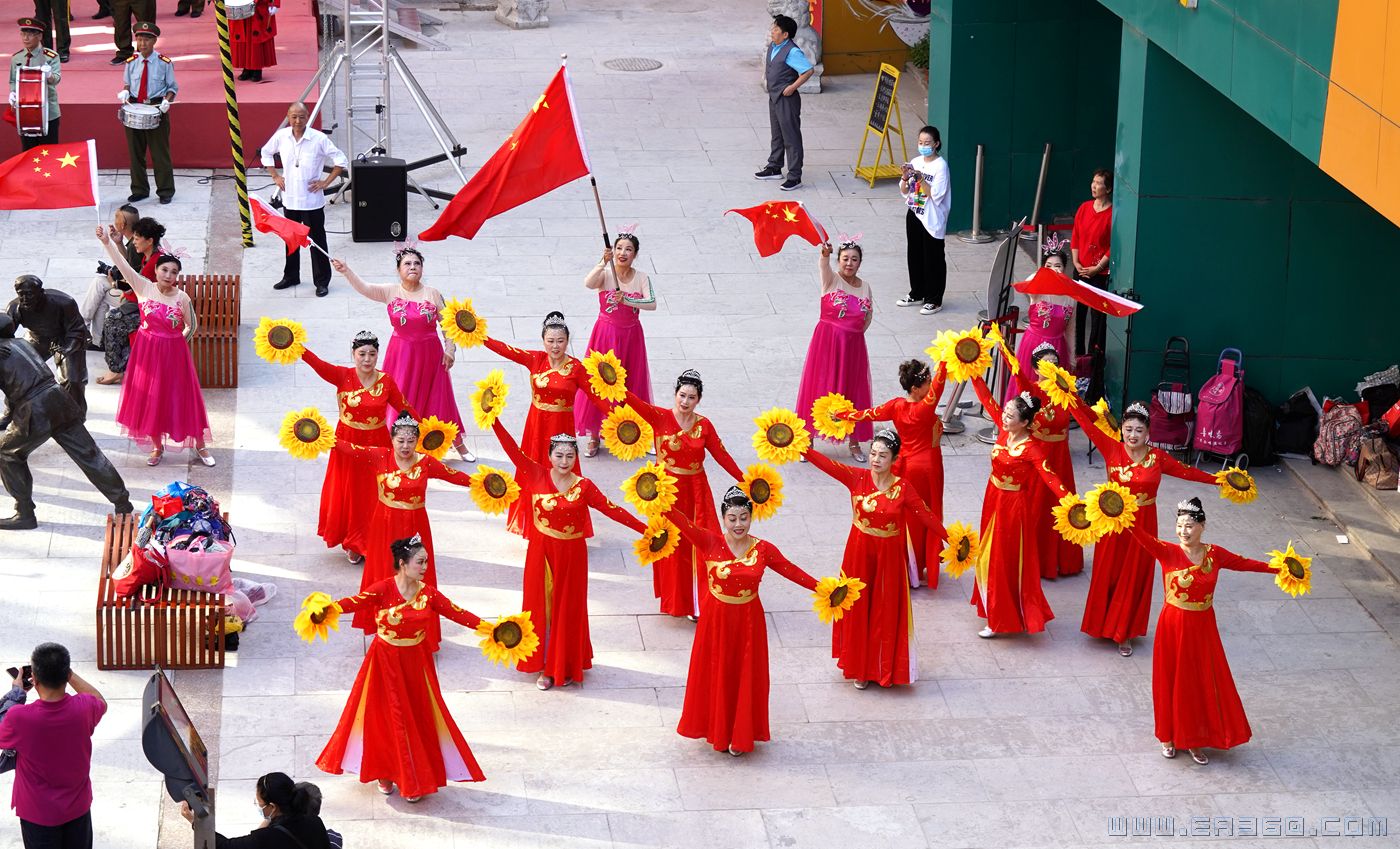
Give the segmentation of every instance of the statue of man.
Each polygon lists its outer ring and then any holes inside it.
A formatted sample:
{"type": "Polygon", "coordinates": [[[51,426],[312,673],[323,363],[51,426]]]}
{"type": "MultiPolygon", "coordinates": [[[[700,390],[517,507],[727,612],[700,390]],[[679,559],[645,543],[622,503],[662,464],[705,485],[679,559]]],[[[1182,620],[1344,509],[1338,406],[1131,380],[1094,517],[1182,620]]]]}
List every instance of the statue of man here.
{"type": "Polygon", "coordinates": [[[16,298],[8,305],[6,312],[16,325],[26,328],[30,341],[43,360],[53,357],[59,369],[63,387],[77,404],[82,416],[86,416],[85,385],[87,381],[86,349],[90,340],[90,335],[76,301],[64,292],[45,289],[42,279],[32,274],[24,274],[15,279],[16,298]]]}

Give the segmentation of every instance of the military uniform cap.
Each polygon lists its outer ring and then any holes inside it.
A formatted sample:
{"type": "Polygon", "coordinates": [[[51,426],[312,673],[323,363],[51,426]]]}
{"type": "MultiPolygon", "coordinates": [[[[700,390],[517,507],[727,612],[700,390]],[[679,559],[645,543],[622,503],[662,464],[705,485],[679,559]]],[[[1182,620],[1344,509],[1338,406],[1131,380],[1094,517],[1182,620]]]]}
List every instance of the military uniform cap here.
{"type": "Polygon", "coordinates": [[[32,17],[24,17],[17,20],[18,26],[21,31],[30,30],[42,33],[46,28],[40,21],[32,17]]]}
{"type": "Polygon", "coordinates": [[[133,28],[133,34],[136,36],[146,35],[156,37],[160,37],[160,30],[158,26],[151,22],[137,22],[133,28]]]}

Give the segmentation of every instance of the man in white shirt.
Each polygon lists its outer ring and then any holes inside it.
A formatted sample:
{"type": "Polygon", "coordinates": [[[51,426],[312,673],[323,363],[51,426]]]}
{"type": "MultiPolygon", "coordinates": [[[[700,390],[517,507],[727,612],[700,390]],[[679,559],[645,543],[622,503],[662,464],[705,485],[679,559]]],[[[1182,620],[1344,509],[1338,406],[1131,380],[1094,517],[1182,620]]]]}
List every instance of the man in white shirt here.
{"type": "MultiPolygon", "coordinates": [[[[347,158],[324,133],[308,126],[309,112],[305,104],[298,102],[290,106],[287,114],[288,126],[278,130],[261,149],[261,161],[280,190],[286,217],[310,226],[310,239],[322,250],[311,252],[312,275],[317,297],[327,295],[331,275],[325,227],[324,191],[348,166],[347,158]],[[280,173],[276,163],[277,157],[282,161],[280,173]],[[328,163],[332,170],[327,174],[324,170],[328,163]]],[[[300,284],[300,249],[287,255],[282,279],[272,287],[276,290],[283,290],[300,284]]]]}

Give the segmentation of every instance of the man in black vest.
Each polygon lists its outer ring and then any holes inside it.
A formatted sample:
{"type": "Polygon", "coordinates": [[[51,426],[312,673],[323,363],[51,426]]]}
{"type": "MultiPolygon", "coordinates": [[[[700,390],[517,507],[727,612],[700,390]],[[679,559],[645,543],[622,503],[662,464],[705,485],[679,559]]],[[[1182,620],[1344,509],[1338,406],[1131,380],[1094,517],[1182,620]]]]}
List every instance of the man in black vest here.
{"type": "Polygon", "coordinates": [[[775,16],[770,32],[772,45],[768,51],[765,69],[766,86],[768,94],[771,137],[770,155],[766,166],[754,175],[759,180],[782,179],[785,153],[787,166],[787,178],[780,188],[789,192],[801,184],[803,153],[800,122],[801,100],[798,88],[813,74],[813,65],[792,39],[797,31],[797,23],[787,15],[775,16]]]}

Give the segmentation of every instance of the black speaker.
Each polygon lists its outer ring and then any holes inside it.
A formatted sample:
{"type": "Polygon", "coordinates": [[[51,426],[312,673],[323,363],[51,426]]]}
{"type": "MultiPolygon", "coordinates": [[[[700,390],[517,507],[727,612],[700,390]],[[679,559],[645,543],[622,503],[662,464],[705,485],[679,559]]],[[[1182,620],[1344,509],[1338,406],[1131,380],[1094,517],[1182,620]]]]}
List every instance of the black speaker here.
{"type": "Polygon", "coordinates": [[[352,218],[352,241],[359,242],[403,241],[407,236],[407,170],[405,160],[383,156],[373,156],[353,161],[351,170],[352,218]]]}

